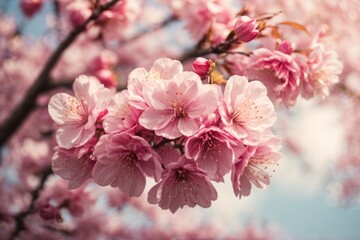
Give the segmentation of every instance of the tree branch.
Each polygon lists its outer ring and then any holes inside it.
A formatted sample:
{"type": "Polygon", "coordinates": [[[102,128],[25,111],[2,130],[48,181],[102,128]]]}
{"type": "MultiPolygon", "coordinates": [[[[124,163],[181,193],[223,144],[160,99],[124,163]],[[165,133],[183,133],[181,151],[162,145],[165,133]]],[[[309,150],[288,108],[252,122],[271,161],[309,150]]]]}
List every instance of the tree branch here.
{"type": "Polygon", "coordinates": [[[77,28],[72,31],[63,42],[61,42],[57,49],[54,52],[49,59],[47,63],[23,99],[12,114],[5,121],[0,127],[0,146],[4,145],[7,141],[16,131],[34,108],[35,107],[36,99],[41,92],[43,88],[45,88],[49,81],[49,76],[52,70],[55,66],[59,60],[62,54],[86,28],[90,22],[97,19],[101,14],[101,13],[110,8],[121,0],[112,0],[101,6],[93,11],[93,13],[84,24],[77,28]]]}
{"type": "Polygon", "coordinates": [[[35,201],[38,199],[40,192],[43,188],[48,177],[53,173],[50,166],[45,169],[38,185],[31,193],[31,201],[27,211],[21,212],[17,214],[14,218],[16,222],[16,227],[12,235],[11,239],[15,239],[21,231],[25,230],[26,228],[24,221],[25,217],[35,211],[35,201]]]}

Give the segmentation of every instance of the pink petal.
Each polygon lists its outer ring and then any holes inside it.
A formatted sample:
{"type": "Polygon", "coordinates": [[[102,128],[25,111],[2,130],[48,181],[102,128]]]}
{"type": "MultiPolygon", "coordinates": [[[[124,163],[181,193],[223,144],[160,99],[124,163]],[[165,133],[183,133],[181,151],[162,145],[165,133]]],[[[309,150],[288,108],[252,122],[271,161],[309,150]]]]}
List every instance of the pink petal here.
{"type": "Polygon", "coordinates": [[[119,170],[120,168],[118,164],[103,164],[97,161],[95,165],[92,173],[94,181],[101,186],[103,186],[112,185],[113,187],[117,187],[117,184],[113,185],[116,180],[119,174],[119,170]]]}
{"type": "Polygon", "coordinates": [[[156,110],[153,108],[149,108],[143,112],[139,119],[139,123],[144,127],[151,130],[156,130],[161,129],[168,125],[170,122],[174,120],[174,116],[173,111],[169,109],[165,110],[156,110]]]}
{"type": "Polygon", "coordinates": [[[93,125],[88,129],[84,129],[84,125],[80,124],[75,124],[73,125],[64,125],[60,127],[57,131],[56,135],[56,139],[59,146],[66,149],[70,149],[70,148],[83,145],[91,139],[95,133],[95,126],[93,125]]]}
{"type": "Polygon", "coordinates": [[[197,132],[199,127],[198,126],[195,120],[192,119],[187,117],[181,117],[183,118],[179,118],[178,123],[178,128],[181,133],[185,136],[190,136],[196,133],[197,132]]]}
{"type": "Polygon", "coordinates": [[[83,123],[87,121],[87,117],[86,113],[81,104],[76,98],[64,93],[58,93],[51,97],[50,102],[49,100],[48,110],[51,117],[57,124],[78,124],[83,123]]]}

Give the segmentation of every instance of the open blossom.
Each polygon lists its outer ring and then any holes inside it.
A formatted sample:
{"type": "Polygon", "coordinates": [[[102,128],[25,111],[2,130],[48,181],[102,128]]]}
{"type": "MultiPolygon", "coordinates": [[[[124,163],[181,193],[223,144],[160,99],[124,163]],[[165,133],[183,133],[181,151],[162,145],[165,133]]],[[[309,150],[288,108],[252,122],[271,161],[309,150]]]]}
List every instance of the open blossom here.
{"type": "Polygon", "coordinates": [[[150,106],[142,114],[139,119],[140,124],[147,129],[154,130],[156,134],[170,139],[174,139],[183,136],[190,136],[196,133],[199,127],[196,119],[200,117],[214,112],[218,105],[218,100],[216,88],[211,85],[203,85],[198,75],[191,72],[186,72],[175,75],[172,80],[163,82],[156,88],[148,88],[145,94],[146,103],[150,106]]]}
{"type": "Polygon", "coordinates": [[[145,176],[154,177],[157,182],[159,180],[162,170],[160,162],[160,157],[143,138],[125,133],[116,133],[102,136],[95,148],[95,153],[98,158],[93,170],[93,177],[95,182],[102,186],[110,185],[113,187],[119,187],[123,193],[130,197],[137,197],[141,195],[144,190],[146,181],[145,176]]]}
{"type": "Polygon", "coordinates": [[[138,124],[138,118],[140,114],[140,110],[136,109],[128,104],[128,91],[123,89],[123,91],[114,95],[108,106],[108,114],[104,118],[103,125],[105,132],[109,133],[134,130],[134,129],[138,124]]]}
{"type": "Polygon", "coordinates": [[[173,213],[187,205],[190,207],[194,207],[198,205],[202,207],[207,208],[211,206],[211,201],[217,200],[217,193],[206,173],[197,166],[195,161],[182,156],[178,161],[170,164],[168,166],[164,171],[161,177],[161,181],[151,188],[148,195],[148,202],[152,204],[158,204],[163,209],[168,209],[173,213]]]}
{"type": "Polygon", "coordinates": [[[185,152],[187,157],[196,160],[200,168],[207,172],[211,180],[219,181],[224,182],[223,176],[230,171],[234,163],[236,158],[244,151],[244,146],[235,146],[235,144],[231,142],[231,136],[227,133],[216,127],[210,127],[208,128],[204,128],[196,134],[192,136],[186,141],[185,148],[185,152]]]}
{"type": "Polygon", "coordinates": [[[59,147],[55,148],[56,152],[54,154],[52,158],[52,169],[54,173],[64,179],[69,180],[69,184],[68,185],[69,189],[75,189],[79,187],[85,183],[88,179],[92,178],[92,171],[95,164],[96,159],[93,153],[94,147],[98,140],[94,138],[87,143],[83,146],[70,149],[67,149],[59,147]]]}
{"type": "Polygon", "coordinates": [[[290,107],[294,105],[300,89],[300,69],[293,57],[287,54],[277,50],[273,51],[263,48],[255,50],[249,60],[250,61],[246,68],[246,76],[251,80],[259,80],[268,88],[269,96],[273,101],[281,101],[285,106],[290,107]]]}
{"type": "Polygon", "coordinates": [[[56,139],[59,146],[68,149],[83,145],[93,137],[96,131],[96,122],[102,118],[106,113],[106,108],[111,96],[111,91],[99,83],[97,79],[92,78],[85,76],[81,76],[75,79],[73,86],[75,97],[71,96],[65,93],[59,93],[54,95],[49,101],[48,110],[51,117],[60,126],[56,133],[56,139]]]}
{"type": "Polygon", "coordinates": [[[249,146],[246,152],[239,158],[237,163],[233,167],[231,174],[231,178],[234,192],[236,196],[242,197],[243,196],[247,196],[250,194],[252,185],[254,185],[259,188],[263,188],[264,186],[269,185],[270,181],[269,175],[266,170],[270,166],[277,163],[282,155],[279,153],[280,145],[280,138],[276,137],[270,137],[270,138],[261,143],[257,146],[249,146]]]}
{"type": "Polygon", "coordinates": [[[257,81],[248,82],[248,78],[237,76],[236,75],[229,78],[225,87],[223,104],[219,105],[219,111],[223,124],[223,128],[229,133],[237,139],[241,139],[245,144],[256,145],[260,140],[263,132],[268,128],[273,125],[276,119],[274,111],[274,106],[268,97],[266,87],[261,82],[257,81]]]}
{"type": "Polygon", "coordinates": [[[236,36],[234,37],[237,39],[243,42],[249,42],[255,38],[259,33],[260,32],[256,29],[257,27],[256,19],[251,19],[250,17],[246,16],[243,16],[239,17],[235,24],[234,31],[236,36]]]}
{"type": "Polygon", "coordinates": [[[343,66],[342,65],[338,58],[336,51],[329,49],[326,44],[321,42],[315,43],[311,52],[307,60],[307,66],[308,72],[306,72],[306,76],[303,77],[301,83],[301,94],[304,98],[309,99],[315,95],[319,95],[325,97],[329,95],[329,87],[339,82],[339,75],[341,74],[343,66]]]}
{"type": "Polygon", "coordinates": [[[156,86],[164,80],[170,80],[174,76],[179,73],[183,71],[183,66],[179,61],[166,58],[160,58],[154,62],[150,70],[148,71],[144,68],[136,68],[130,73],[128,81],[129,99],[130,104],[139,109],[144,110],[148,107],[147,106],[143,97],[144,94],[143,91],[144,86],[156,86]]]}

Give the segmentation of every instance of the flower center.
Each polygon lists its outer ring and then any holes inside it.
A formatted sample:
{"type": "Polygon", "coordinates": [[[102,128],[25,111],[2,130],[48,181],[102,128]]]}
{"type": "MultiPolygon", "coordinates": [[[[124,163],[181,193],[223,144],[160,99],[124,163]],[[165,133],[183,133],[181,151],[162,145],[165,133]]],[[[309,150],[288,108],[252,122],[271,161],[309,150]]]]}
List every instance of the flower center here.
{"type": "Polygon", "coordinates": [[[171,105],[173,108],[173,112],[175,117],[180,118],[185,117],[186,115],[186,114],[183,104],[176,100],[174,100],[171,105]]]}

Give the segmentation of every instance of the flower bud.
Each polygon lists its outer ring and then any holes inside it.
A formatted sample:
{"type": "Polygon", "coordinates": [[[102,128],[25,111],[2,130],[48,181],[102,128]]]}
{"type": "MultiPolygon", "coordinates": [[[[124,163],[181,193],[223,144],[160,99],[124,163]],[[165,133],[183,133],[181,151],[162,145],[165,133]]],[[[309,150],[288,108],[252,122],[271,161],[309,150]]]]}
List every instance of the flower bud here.
{"type": "Polygon", "coordinates": [[[105,87],[110,88],[116,87],[118,83],[117,84],[116,76],[111,70],[107,69],[103,69],[96,71],[94,74],[105,87]]]}
{"type": "Polygon", "coordinates": [[[60,213],[60,209],[58,207],[54,207],[52,206],[48,203],[47,203],[39,209],[39,215],[45,220],[51,220],[55,219],[60,222],[62,221],[62,219],[60,213]]]}
{"type": "Polygon", "coordinates": [[[282,41],[279,45],[277,49],[282,52],[286,54],[291,54],[293,51],[293,47],[292,43],[288,40],[283,40],[285,41],[282,41]]]}
{"type": "Polygon", "coordinates": [[[43,0],[22,0],[20,4],[20,7],[24,15],[28,17],[31,17],[41,9],[43,2],[43,0]]]}
{"type": "Polygon", "coordinates": [[[252,19],[247,16],[241,16],[237,21],[235,24],[235,26],[234,31],[237,39],[243,42],[249,42],[255,38],[259,33],[259,31],[255,28],[257,28],[257,24],[255,19],[252,19]]]}
{"type": "Polygon", "coordinates": [[[193,63],[192,65],[193,71],[199,75],[202,80],[206,79],[209,75],[213,68],[214,68],[215,64],[212,60],[209,60],[204,58],[198,57],[193,63]]]}
{"type": "Polygon", "coordinates": [[[85,23],[90,16],[91,16],[92,12],[89,5],[85,2],[75,2],[71,4],[70,4],[67,9],[69,13],[69,17],[70,21],[74,27],[78,27],[85,23]]]}

